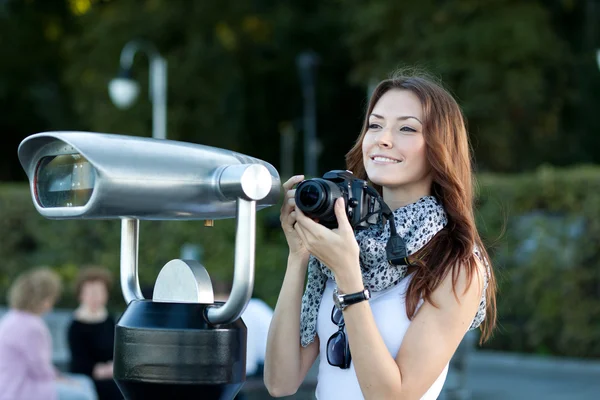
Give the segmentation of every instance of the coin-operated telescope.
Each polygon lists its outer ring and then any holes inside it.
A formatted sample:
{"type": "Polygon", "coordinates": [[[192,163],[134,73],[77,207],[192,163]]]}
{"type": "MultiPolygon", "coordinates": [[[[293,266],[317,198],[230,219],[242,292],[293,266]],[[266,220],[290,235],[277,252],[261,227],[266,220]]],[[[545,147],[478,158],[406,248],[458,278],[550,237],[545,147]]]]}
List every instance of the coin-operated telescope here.
{"type": "Polygon", "coordinates": [[[115,329],[114,378],[126,399],[233,399],[245,381],[246,327],[240,317],[251,296],[254,283],[255,224],[256,210],[275,204],[279,198],[280,180],[276,169],[266,162],[231,151],[212,147],[175,141],[83,132],[47,132],[33,135],[22,141],[18,151],[20,161],[28,176],[34,205],[40,214],[51,219],[122,219],[120,277],[122,291],[128,306],[115,329]],[[155,284],[152,299],[143,299],[138,278],[138,240],[139,220],[213,220],[233,217],[237,218],[233,286],[228,301],[215,303],[210,277],[202,264],[191,260],[171,260],[161,269],[155,284]]]}

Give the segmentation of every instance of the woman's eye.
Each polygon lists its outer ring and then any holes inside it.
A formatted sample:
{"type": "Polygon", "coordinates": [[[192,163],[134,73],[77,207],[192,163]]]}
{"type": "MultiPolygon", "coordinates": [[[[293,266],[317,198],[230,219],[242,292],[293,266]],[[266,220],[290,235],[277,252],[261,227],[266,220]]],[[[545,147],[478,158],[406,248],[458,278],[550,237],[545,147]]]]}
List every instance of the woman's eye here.
{"type": "Polygon", "coordinates": [[[408,126],[404,126],[400,128],[400,131],[405,132],[418,132],[415,129],[408,126]]]}
{"type": "Polygon", "coordinates": [[[368,129],[376,129],[381,127],[379,125],[375,123],[372,123],[368,125],[368,129]]]}

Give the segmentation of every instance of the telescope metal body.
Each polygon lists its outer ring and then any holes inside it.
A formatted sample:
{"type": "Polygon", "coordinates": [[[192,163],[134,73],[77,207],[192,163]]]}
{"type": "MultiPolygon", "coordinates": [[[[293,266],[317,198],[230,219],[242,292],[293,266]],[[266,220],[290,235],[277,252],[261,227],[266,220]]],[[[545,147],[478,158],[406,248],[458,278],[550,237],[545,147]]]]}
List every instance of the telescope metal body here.
{"type": "Polygon", "coordinates": [[[245,380],[246,327],[240,317],[250,299],[254,284],[254,267],[256,211],[274,204],[278,201],[281,186],[278,171],[267,162],[225,149],[175,141],[86,132],[44,132],[27,137],[19,146],[19,159],[29,179],[33,203],[40,214],[50,219],[121,219],[121,288],[128,307],[116,326],[114,376],[119,387],[127,399],[152,399],[172,395],[179,398],[233,399],[245,380]],[[229,298],[225,303],[215,303],[209,274],[200,263],[189,260],[172,260],[165,265],[158,276],[152,300],[142,298],[138,277],[139,220],[209,220],[237,218],[233,285],[229,298]]]}
{"type": "MultiPolygon", "coordinates": [[[[29,178],[36,208],[44,217],[61,219],[74,218],[98,219],[133,218],[143,220],[195,220],[232,218],[236,216],[236,198],[240,197],[257,201],[257,208],[261,209],[278,201],[280,183],[278,173],[272,165],[261,160],[231,151],[202,145],[168,140],[84,132],[47,132],[33,135],[25,139],[19,146],[19,159],[29,178]],[[76,200],[89,195],[89,201],[74,201],[69,205],[44,207],[38,180],[35,173],[41,173],[39,162],[44,157],[61,156],[78,155],[73,164],[79,163],[82,173],[93,175],[94,182],[86,187],[50,188],[64,191],[79,190],[76,200]],[[265,192],[264,170],[254,168],[242,176],[232,173],[230,168],[239,165],[263,165],[272,177],[265,196],[259,199],[251,199],[239,186],[261,186],[247,191],[255,195],[265,192]],[[253,175],[263,173],[262,180],[253,180],[253,175]]],[[[68,169],[67,162],[62,162],[63,169],[68,169]]]]}

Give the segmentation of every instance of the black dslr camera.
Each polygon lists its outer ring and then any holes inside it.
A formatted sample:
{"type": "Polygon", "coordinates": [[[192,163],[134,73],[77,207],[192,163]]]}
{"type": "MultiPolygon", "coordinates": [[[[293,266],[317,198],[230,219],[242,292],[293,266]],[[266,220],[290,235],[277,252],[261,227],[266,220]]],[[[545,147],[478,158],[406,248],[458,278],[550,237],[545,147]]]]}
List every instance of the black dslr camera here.
{"type": "Polygon", "coordinates": [[[393,213],[376,190],[365,181],[354,177],[350,171],[340,170],[333,170],[324,174],[323,178],[315,178],[302,181],[296,188],[295,197],[296,206],[305,214],[312,218],[317,218],[319,223],[330,229],[337,228],[338,224],[335,214],[334,207],[335,202],[338,198],[343,197],[346,205],[346,211],[350,224],[354,230],[366,229],[371,225],[382,223],[387,219],[390,229],[390,236],[386,245],[386,255],[388,262],[392,265],[409,265],[407,249],[405,242],[397,233],[393,213]]]}
{"type": "Polygon", "coordinates": [[[331,229],[339,227],[334,210],[335,201],[343,196],[346,206],[346,212],[351,225],[356,230],[365,229],[379,221],[379,211],[381,207],[379,194],[366,181],[356,178],[350,171],[340,170],[333,170],[324,174],[322,178],[315,178],[302,181],[296,188],[295,197],[296,205],[303,213],[312,218],[317,218],[320,224],[331,229]]]}

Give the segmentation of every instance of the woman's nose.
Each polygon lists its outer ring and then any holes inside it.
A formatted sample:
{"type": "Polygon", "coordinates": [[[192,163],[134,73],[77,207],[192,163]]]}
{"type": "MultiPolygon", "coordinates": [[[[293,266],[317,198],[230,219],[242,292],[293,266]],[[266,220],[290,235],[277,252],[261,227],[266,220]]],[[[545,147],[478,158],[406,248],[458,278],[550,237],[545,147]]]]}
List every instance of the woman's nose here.
{"type": "Polygon", "coordinates": [[[381,147],[387,148],[391,148],[393,142],[392,138],[392,134],[389,129],[386,129],[381,131],[377,138],[377,144],[381,147]]]}

